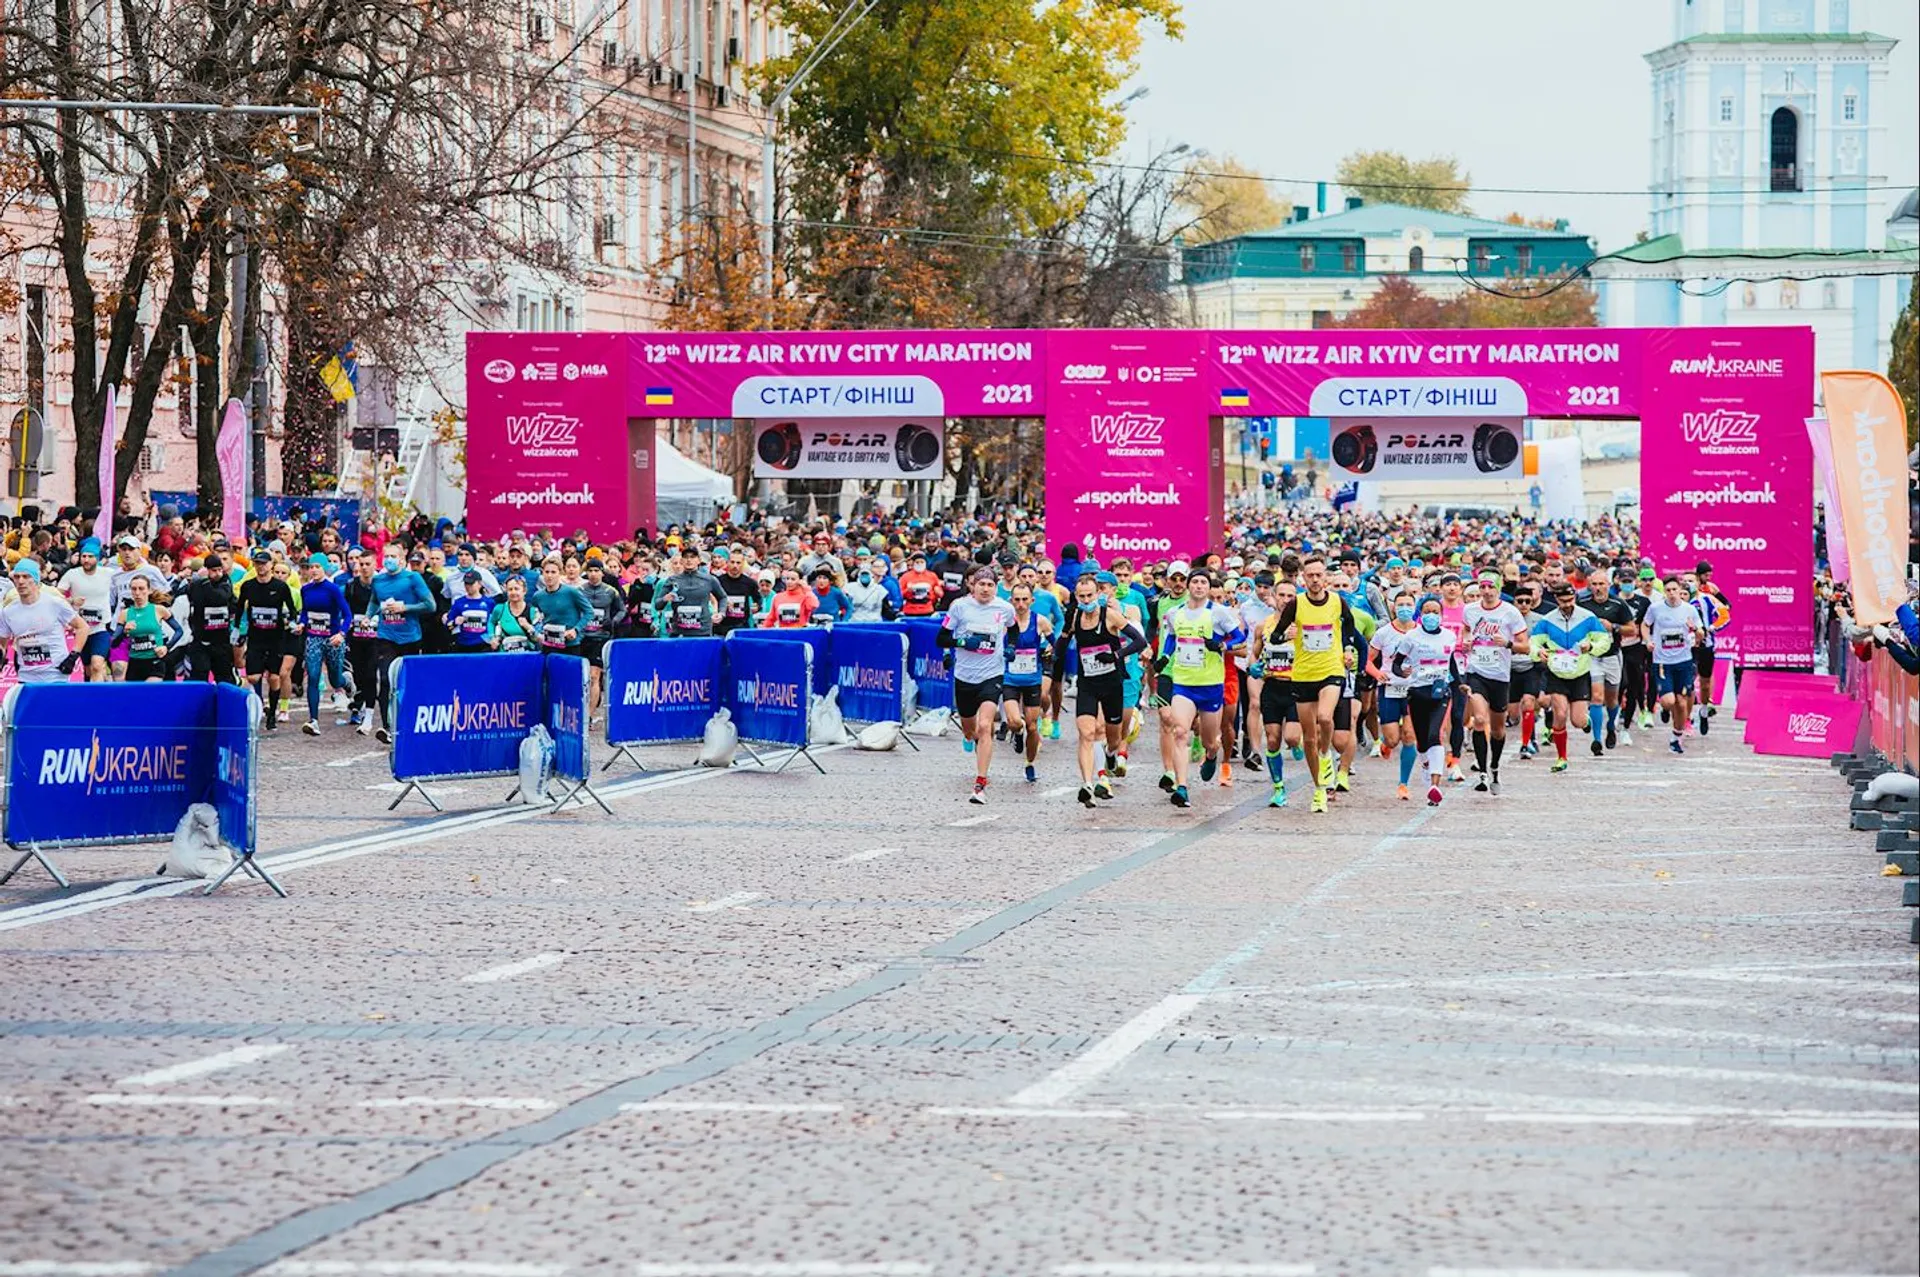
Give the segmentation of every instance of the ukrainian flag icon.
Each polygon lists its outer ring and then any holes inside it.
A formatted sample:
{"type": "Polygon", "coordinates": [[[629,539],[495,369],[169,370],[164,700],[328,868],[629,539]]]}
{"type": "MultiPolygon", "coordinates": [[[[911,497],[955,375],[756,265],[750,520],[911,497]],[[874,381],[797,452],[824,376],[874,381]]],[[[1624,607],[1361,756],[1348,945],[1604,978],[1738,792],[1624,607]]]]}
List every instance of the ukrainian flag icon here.
{"type": "Polygon", "coordinates": [[[1219,406],[1224,407],[1250,407],[1250,394],[1245,388],[1223,388],[1219,393],[1219,406]]]}
{"type": "Polygon", "coordinates": [[[650,387],[645,390],[644,403],[649,406],[672,406],[674,399],[674,394],[671,387],[650,387]]]}

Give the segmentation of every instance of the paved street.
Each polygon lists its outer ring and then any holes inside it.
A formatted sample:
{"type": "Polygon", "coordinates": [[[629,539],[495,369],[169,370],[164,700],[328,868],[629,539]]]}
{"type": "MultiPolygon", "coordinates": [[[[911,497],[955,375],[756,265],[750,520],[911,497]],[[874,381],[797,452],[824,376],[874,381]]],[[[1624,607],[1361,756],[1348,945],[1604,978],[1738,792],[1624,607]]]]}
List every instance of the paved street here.
{"type": "Polygon", "coordinates": [[[827,775],[689,772],[608,783],[614,815],[480,812],[508,783],[447,787],[450,815],[386,814],[385,764],[363,737],[280,735],[263,743],[266,846],[293,897],[99,885],[152,872],[157,850],[67,854],[78,889],[54,894],[30,871],[0,891],[0,1274],[237,1273],[530,1277],[558,1274],[1215,1274],[1601,1271],[1715,1274],[1911,1274],[1919,1267],[1916,966],[1895,884],[1880,879],[1871,835],[1845,832],[1842,785],[1824,765],[1753,757],[1727,725],[1679,761],[1643,744],[1550,778],[1545,760],[1511,764],[1502,800],[1455,791],[1437,812],[1393,801],[1388,764],[1371,760],[1330,816],[1264,809],[1265,784],[1206,790],[1190,813],[1171,810],[1142,768],[1097,815],[1073,802],[1070,746],[1049,743],[1036,787],[999,762],[990,807],[969,807],[958,740],[928,741],[923,755],[826,752],[827,775]]]}

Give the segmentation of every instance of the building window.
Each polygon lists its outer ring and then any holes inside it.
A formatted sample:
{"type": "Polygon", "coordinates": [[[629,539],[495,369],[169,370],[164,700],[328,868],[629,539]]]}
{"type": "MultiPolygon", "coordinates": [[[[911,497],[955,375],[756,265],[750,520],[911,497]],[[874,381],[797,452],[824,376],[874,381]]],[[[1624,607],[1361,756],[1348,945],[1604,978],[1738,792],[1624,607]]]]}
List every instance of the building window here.
{"type": "Polygon", "coordinates": [[[1359,268],[1359,255],[1358,246],[1350,243],[1342,246],[1342,270],[1348,273],[1355,273],[1359,268]]]}
{"type": "Polygon", "coordinates": [[[1783,74],[1783,90],[1785,94],[1791,95],[1795,92],[1796,80],[1795,72],[1791,69],[1786,69],[1783,74]]]}
{"type": "Polygon", "coordinates": [[[1311,315],[1311,326],[1315,329],[1331,328],[1334,319],[1333,312],[1329,310],[1312,310],[1311,315]]]}
{"type": "Polygon", "coordinates": [[[1424,271],[1424,250],[1417,245],[1409,249],[1408,260],[1408,271],[1413,272],[1424,271]]]}
{"type": "Polygon", "coordinates": [[[1475,272],[1488,272],[1491,267],[1491,255],[1489,246],[1483,243],[1477,243],[1472,246],[1471,252],[1472,268],[1475,272]]]}
{"type": "Polygon", "coordinates": [[[1521,244],[1515,247],[1515,259],[1518,272],[1524,275],[1532,270],[1532,246],[1527,244],[1521,244]]]}
{"type": "Polygon", "coordinates": [[[1802,190],[1797,160],[1799,133],[1799,119],[1793,110],[1783,106],[1773,112],[1770,121],[1770,189],[1774,192],[1789,192],[1802,190]]]}
{"type": "Polygon", "coordinates": [[[1719,100],[1719,123],[1732,123],[1735,119],[1735,101],[1733,95],[1724,93],[1719,100]]]}
{"type": "Polygon", "coordinates": [[[1842,117],[1844,122],[1858,122],[1858,97],[1856,93],[1849,91],[1843,96],[1842,105],[1842,117]]]}
{"type": "Polygon", "coordinates": [[[1314,245],[1302,243],[1299,248],[1299,263],[1302,273],[1312,273],[1316,268],[1316,249],[1314,245]]]}

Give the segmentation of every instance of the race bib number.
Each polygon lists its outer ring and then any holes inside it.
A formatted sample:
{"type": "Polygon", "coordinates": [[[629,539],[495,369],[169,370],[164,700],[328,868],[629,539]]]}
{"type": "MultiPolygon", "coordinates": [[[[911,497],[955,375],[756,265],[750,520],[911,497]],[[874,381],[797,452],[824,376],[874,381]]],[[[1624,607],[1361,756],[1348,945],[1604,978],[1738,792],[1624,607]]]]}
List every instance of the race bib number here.
{"type": "Polygon", "coordinates": [[[104,614],[100,609],[93,607],[83,607],[79,610],[79,614],[90,626],[100,624],[104,619],[104,614]]]}
{"type": "Polygon", "coordinates": [[[677,629],[684,631],[696,631],[704,626],[705,608],[700,605],[676,605],[674,611],[674,622],[677,629]]]}
{"type": "Polygon", "coordinates": [[[207,631],[225,631],[229,626],[230,615],[227,607],[208,607],[201,614],[201,624],[203,629],[207,631]]]}
{"type": "Polygon", "coordinates": [[[926,602],[930,594],[930,588],[925,582],[916,582],[909,587],[908,595],[914,602],[926,602]]]}
{"type": "Polygon", "coordinates": [[[1687,638],[1687,631],[1663,631],[1659,637],[1659,644],[1662,652],[1677,652],[1685,649],[1687,638]]]}
{"type": "Polygon", "coordinates": [[[145,634],[135,634],[130,637],[129,644],[129,657],[136,659],[149,659],[153,657],[157,644],[153,636],[145,634]]]}
{"type": "Polygon", "coordinates": [[[254,629],[261,631],[268,631],[277,630],[280,626],[280,611],[276,608],[254,608],[251,613],[251,622],[254,629]]]}
{"type": "Polygon", "coordinates": [[[372,638],[377,635],[378,625],[377,618],[370,614],[357,614],[352,617],[350,628],[352,636],[358,638],[372,638]]]}
{"type": "Polygon", "coordinates": [[[1472,647],[1469,658],[1471,667],[1477,672],[1497,675],[1505,672],[1506,666],[1503,661],[1503,649],[1497,646],[1483,644],[1472,647]]]}
{"type": "Polygon", "coordinates": [[[1090,678],[1113,673],[1117,668],[1117,661],[1111,647],[1104,644],[1098,645],[1084,645],[1079,648],[1082,673],[1090,678]]]}
{"type": "Polygon", "coordinates": [[[726,606],[726,616],[730,619],[736,620],[743,619],[746,615],[746,599],[742,596],[728,595],[726,606]]]}
{"type": "Polygon", "coordinates": [[[1175,664],[1183,668],[1196,669],[1204,666],[1207,653],[1204,641],[1200,638],[1181,636],[1176,639],[1174,658],[1175,664]]]}
{"type": "Polygon", "coordinates": [[[956,573],[947,573],[942,576],[943,583],[948,590],[957,592],[961,588],[962,581],[960,575],[956,573]]]}
{"type": "Polygon", "coordinates": [[[801,609],[797,603],[784,602],[778,605],[777,611],[778,619],[784,624],[790,624],[799,620],[801,609]]]}
{"type": "Polygon", "coordinates": [[[986,632],[966,631],[961,634],[957,645],[963,650],[971,652],[985,652],[995,650],[995,635],[986,632]]]}
{"type": "Polygon", "coordinates": [[[1573,678],[1577,676],[1581,667],[1582,655],[1576,652],[1562,650],[1551,653],[1547,659],[1548,668],[1557,678],[1573,678]]]}
{"type": "Polygon", "coordinates": [[[531,650],[532,645],[529,639],[524,635],[503,635],[500,650],[504,652],[515,652],[531,650]]]}
{"type": "Polygon", "coordinates": [[[1009,664],[1009,673],[1019,675],[1029,675],[1037,673],[1040,666],[1037,649],[1020,649],[1012,654],[1009,664]]]}
{"type": "Polygon", "coordinates": [[[566,634],[566,625],[558,623],[548,623],[543,625],[541,634],[542,642],[545,646],[553,648],[562,648],[567,645],[566,634]]]}
{"type": "Polygon", "coordinates": [[[1312,653],[1322,653],[1330,651],[1333,645],[1333,626],[1302,626],[1301,645],[1303,650],[1312,653]]]}
{"type": "Polygon", "coordinates": [[[307,635],[314,637],[326,637],[330,630],[330,613],[309,611],[307,622],[307,635]]]}
{"type": "Polygon", "coordinates": [[[464,612],[461,618],[460,626],[463,633],[471,635],[476,635],[484,632],[487,625],[487,617],[485,613],[475,610],[464,612]]]}
{"type": "Polygon", "coordinates": [[[1269,642],[1265,650],[1265,660],[1269,674],[1287,674],[1291,669],[1294,657],[1293,645],[1289,643],[1274,644],[1269,642]]]}
{"type": "Polygon", "coordinates": [[[16,647],[18,665],[23,670],[38,670],[52,667],[55,663],[52,648],[42,643],[20,643],[16,647]]]}

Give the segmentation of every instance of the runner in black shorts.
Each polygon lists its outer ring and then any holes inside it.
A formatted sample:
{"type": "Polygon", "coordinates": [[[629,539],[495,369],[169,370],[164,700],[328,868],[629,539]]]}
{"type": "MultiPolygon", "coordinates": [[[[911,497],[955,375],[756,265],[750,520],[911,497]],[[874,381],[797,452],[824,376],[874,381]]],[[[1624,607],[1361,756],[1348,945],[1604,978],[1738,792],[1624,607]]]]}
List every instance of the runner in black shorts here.
{"type": "Polygon", "coordinates": [[[1096,799],[1110,798],[1126,706],[1124,691],[1127,658],[1146,650],[1146,636],[1128,621],[1118,604],[1100,599],[1096,579],[1084,573],[1076,584],[1073,610],[1066,625],[1054,639],[1051,670],[1056,688],[1069,672],[1069,652],[1077,664],[1076,719],[1078,734],[1078,763],[1082,781],[1078,797],[1083,806],[1094,807],[1096,799]],[[1096,767],[1096,752],[1104,733],[1105,767],[1096,767]]]}

